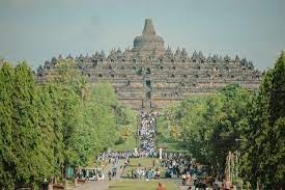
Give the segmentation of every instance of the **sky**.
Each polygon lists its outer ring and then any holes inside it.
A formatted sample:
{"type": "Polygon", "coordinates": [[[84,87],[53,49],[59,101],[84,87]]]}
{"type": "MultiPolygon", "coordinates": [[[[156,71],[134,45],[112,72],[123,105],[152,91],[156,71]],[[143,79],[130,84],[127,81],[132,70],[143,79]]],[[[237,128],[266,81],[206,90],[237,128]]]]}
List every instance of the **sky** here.
{"type": "Polygon", "coordinates": [[[252,61],[256,68],[260,70],[272,68],[282,50],[285,50],[285,0],[280,0],[0,0],[0,57],[15,64],[20,61],[27,61],[34,69],[48,60],[59,55],[66,56],[92,55],[97,51],[104,50],[106,54],[113,48],[124,50],[126,48],[132,48],[134,38],[142,33],[145,18],[151,18],[157,34],[163,37],[165,43],[165,47],[169,46],[175,51],[177,47],[186,49],[191,56],[195,50],[202,51],[205,56],[216,54],[224,56],[229,55],[234,58],[236,54],[241,58],[252,61]]]}

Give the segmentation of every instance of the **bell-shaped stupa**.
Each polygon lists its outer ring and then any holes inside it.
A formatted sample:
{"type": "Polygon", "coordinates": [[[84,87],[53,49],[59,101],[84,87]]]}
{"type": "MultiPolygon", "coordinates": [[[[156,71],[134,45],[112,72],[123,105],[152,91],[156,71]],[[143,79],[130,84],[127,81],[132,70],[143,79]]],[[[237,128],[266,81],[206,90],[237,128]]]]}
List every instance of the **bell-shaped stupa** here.
{"type": "Polygon", "coordinates": [[[163,38],[157,35],[156,34],[153,24],[151,19],[146,19],[145,22],[144,28],[142,34],[142,35],[136,37],[134,41],[134,44],[133,51],[147,51],[151,52],[155,51],[160,52],[164,52],[165,50],[164,46],[164,42],[163,38]]]}

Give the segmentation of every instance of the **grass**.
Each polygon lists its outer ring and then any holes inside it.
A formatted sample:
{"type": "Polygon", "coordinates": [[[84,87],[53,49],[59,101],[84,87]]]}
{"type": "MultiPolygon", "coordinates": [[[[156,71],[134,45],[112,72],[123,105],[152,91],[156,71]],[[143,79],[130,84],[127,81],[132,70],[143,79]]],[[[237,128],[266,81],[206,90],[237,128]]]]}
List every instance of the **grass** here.
{"type": "Polygon", "coordinates": [[[97,168],[96,167],[102,168],[106,167],[109,163],[108,160],[104,160],[98,161],[97,159],[94,163],[94,161],[90,161],[86,167],[92,168],[91,167],[97,168]]]}
{"type": "MultiPolygon", "coordinates": [[[[140,163],[142,167],[152,167],[153,161],[153,159],[149,158],[133,158],[131,159],[130,160],[130,165],[134,165],[136,168],[139,164],[140,163]]],[[[155,160],[157,160],[156,158],[155,160]]]]}
{"type": "Polygon", "coordinates": [[[134,150],[136,146],[136,140],[134,136],[130,136],[127,140],[120,144],[116,145],[112,148],[112,151],[134,151],[134,150]]]}
{"type": "MultiPolygon", "coordinates": [[[[108,188],[111,190],[134,190],[138,189],[149,190],[155,190],[158,185],[158,181],[147,181],[129,180],[125,180],[127,181],[123,181],[117,182],[113,185],[108,188]]],[[[166,188],[168,190],[175,190],[177,189],[173,183],[172,182],[164,181],[166,182],[162,182],[166,188]]]]}

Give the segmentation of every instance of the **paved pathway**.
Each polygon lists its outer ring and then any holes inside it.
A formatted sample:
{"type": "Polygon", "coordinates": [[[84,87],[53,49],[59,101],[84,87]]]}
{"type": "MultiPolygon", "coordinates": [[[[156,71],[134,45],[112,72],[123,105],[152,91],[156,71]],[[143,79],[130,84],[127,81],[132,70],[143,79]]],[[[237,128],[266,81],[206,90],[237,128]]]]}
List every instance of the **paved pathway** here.
{"type": "MultiPolygon", "coordinates": [[[[74,189],[75,190],[108,190],[109,185],[111,185],[115,183],[119,180],[121,180],[121,178],[119,177],[117,177],[110,182],[106,179],[103,181],[98,181],[90,182],[74,189]]],[[[188,187],[190,186],[181,186],[181,180],[179,179],[175,179],[171,180],[167,179],[156,180],[158,181],[172,181],[176,186],[178,190],[188,190],[188,187]]],[[[122,170],[119,171],[122,172],[122,170]]]]}
{"type": "MultiPolygon", "coordinates": [[[[176,186],[178,190],[188,190],[189,186],[190,185],[184,186],[182,184],[182,179],[174,179],[170,181],[174,181],[173,182],[176,186]]],[[[191,181],[190,183],[191,187],[193,185],[193,181],[191,181]]]]}
{"type": "Polygon", "coordinates": [[[74,188],[74,189],[79,190],[107,190],[109,186],[109,182],[106,180],[102,181],[98,181],[90,182],[79,187],[74,188]]]}
{"type": "Polygon", "coordinates": [[[119,167],[124,164],[124,160],[119,160],[117,172],[117,177],[113,178],[112,181],[109,181],[108,176],[108,174],[107,174],[110,168],[110,166],[107,166],[105,172],[104,170],[105,179],[101,181],[95,181],[89,182],[79,187],[74,188],[74,190],[107,190],[109,186],[110,185],[114,184],[117,181],[121,179],[120,176],[120,175],[122,172],[122,168],[119,167]]]}

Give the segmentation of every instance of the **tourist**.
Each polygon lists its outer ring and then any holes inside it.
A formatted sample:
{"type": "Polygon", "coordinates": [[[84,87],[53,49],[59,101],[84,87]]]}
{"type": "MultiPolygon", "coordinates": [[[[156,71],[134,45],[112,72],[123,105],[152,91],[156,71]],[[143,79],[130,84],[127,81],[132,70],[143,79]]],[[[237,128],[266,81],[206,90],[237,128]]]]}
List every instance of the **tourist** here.
{"type": "Polygon", "coordinates": [[[113,165],[112,170],[112,177],[116,177],[117,173],[117,169],[116,165],[113,165]]]}
{"type": "Polygon", "coordinates": [[[112,172],[110,170],[108,173],[109,181],[113,180],[112,179],[112,172]]]}
{"type": "Polygon", "coordinates": [[[158,167],[155,169],[155,179],[159,179],[160,177],[160,171],[158,167]]]}
{"type": "Polygon", "coordinates": [[[230,190],[231,186],[231,182],[229,180],[225,179],[223,181],[223,189],[226,190],[230,190]]]}
{"type": "Polygon", "coordinates": [[[147,173],[148,180],[150,180],[154,177],[154,173],[152,169],[150,167],[148,170],[148,175],[147,173]]]}
{"type": "Polygon", "coordinates": [[[45,178],[42,184],[42,190],[48,190],[49,186],[48,188],[49,184],[49,183],[47,179],[45,178]]]}
{"type": "Polygon", "coordinates": [[[182,176],[182,185],[185,186],[186,184],[186,175],[184,173],[182,176]]]}
{"type": "Polygon", "coordinates": [[[166,190],[166,187],[160,182],[159,181],[158,186],[156,189],[157,190],[166,190]]]}

